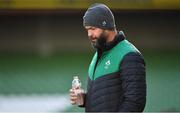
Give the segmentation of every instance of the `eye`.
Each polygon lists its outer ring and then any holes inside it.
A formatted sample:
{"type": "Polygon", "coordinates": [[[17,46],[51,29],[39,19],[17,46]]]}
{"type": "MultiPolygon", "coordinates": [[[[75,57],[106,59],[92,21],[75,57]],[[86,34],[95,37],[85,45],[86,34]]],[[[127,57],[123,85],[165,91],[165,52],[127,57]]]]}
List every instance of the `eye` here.
{"type": "Polygon", "coordinates": [[[95,28],[91,28],[91,30],[95,30],[95,28]]]}
{"type": "Polygon", "coordinates": [[[95,27],[91,27],[91,30],[96,30],[96,28],[95,27]]]}

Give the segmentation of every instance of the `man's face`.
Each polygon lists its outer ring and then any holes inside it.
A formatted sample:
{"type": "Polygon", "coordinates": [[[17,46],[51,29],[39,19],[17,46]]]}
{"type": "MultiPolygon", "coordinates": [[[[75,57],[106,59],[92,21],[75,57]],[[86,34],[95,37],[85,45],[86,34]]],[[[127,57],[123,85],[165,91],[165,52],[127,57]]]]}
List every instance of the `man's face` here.
{"type": "Polygon", "coordinates": [[[107,39],[105,38],[107,38],[105,30],[95,27],[90,26],[86,26],[85,29],[87,30],[89,39],[91,43],[91,45],[92,45],[94,49],[103,49],[104,45],[105,47],[106,41],[107,39]]]}

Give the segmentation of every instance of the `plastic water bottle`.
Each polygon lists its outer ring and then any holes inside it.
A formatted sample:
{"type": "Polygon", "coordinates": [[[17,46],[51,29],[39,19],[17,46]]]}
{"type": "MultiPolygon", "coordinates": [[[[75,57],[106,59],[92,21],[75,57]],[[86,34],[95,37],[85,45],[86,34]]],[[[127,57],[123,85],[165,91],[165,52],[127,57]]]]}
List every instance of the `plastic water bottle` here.
{"type": "Polygon", "coordinates": [[[72,83],[72,89],[80,89],[81,87],[81,83],[78,77],[79,76],[74,76],[72,83]]]}
{"type": "Polygon", "coordinates": [[[72,88],[77,96],[77,99],[76,104],[79,105],[83,105],[84,101],[83,97],[83,93],[84,93],[83,89],[81,89],[81,83],[78,77],[79,76],[74,76],[72,83],[72,88]]]}

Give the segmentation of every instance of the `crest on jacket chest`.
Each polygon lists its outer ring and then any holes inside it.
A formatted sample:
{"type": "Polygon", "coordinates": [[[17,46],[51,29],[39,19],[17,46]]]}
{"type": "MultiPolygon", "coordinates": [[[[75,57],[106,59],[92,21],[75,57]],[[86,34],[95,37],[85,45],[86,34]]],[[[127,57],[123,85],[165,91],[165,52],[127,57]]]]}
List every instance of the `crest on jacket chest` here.
{"type": "Polygon", "coordinates": [[[105,63],[105,64],[104,68],[107,69],[108,69],[111,63],[110,59],[109,61],[108,59],[105,63]]]}

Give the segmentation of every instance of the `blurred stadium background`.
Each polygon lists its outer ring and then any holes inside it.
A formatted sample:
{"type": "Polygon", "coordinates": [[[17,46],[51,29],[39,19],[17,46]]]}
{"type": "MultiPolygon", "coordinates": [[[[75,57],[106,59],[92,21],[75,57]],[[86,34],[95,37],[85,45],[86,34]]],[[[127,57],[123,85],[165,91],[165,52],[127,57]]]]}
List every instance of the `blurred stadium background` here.
{"type": "Polygon", "coordinates": [[[85,111],[83,109],[76,107],[70,105],[69,100],[68,93],[71,86],[71,82],[74,75],[79,75],[84,88],[86,88],[86,81],[88,66],[94,51],[92,50],[88,40],[86,32],[82,25],[82,16],[90,4],[97,2],[105,3],[107,5],[113,10],[115,17],[118,30],[123,30],[129,40],[136,45],[145,57],[147,70],[147,102],[145,110],[147,112],[180,111],[180,89],[179,91],[180,83],[180,11],[180,0],[0,0],[0,112],[49,112],[70,112],[85,111]]]}

